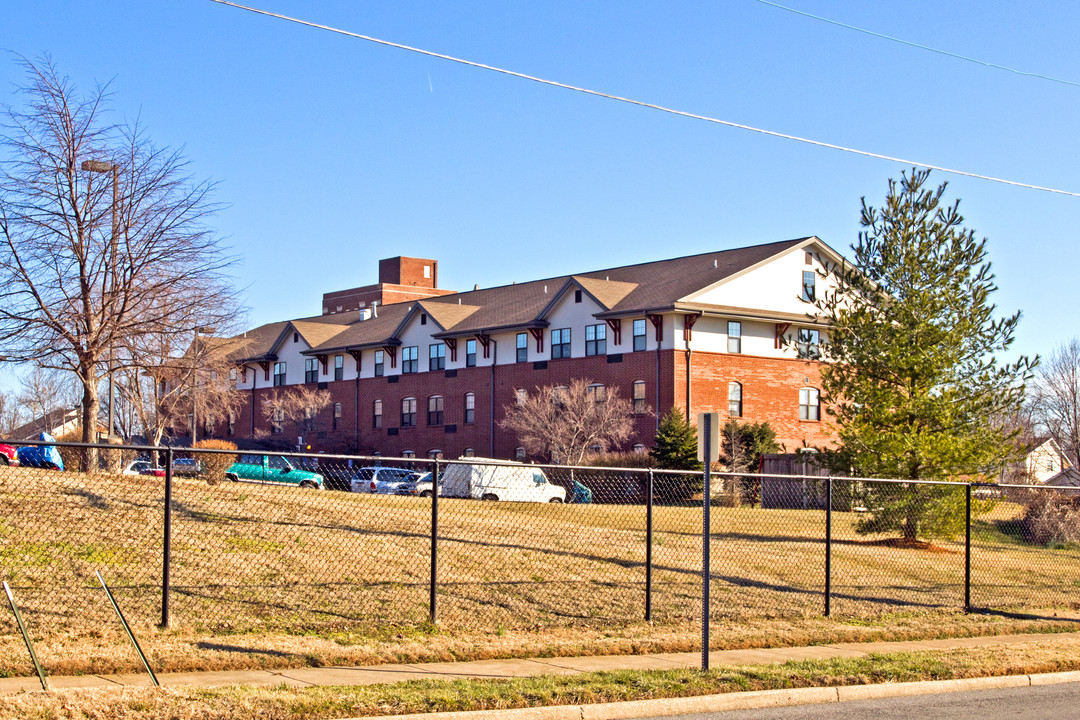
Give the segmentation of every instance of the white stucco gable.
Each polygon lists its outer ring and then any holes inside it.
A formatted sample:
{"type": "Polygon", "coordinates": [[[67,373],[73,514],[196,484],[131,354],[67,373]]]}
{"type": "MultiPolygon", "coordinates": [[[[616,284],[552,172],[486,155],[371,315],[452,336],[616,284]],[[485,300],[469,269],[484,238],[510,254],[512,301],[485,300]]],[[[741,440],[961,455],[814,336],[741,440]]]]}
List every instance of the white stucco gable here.
{"type": "Polygon", "coordinates": [[[816,238],[810,238],[804,242],[730,277],[680,299],[683,302],[742,308],[791,315],[815,314],[813,304],[802,299],[804,272],[813,272],[814,292],[818,297],[834,287],[833,272],[842,259],[837,253],[816,238]]]}

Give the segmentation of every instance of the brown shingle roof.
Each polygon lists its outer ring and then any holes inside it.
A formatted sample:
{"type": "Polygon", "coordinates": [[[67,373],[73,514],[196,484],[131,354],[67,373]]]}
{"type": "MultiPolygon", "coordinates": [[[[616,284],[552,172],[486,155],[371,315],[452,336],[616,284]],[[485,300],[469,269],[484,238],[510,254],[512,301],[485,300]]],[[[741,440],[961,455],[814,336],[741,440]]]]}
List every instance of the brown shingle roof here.
{"type": "MultiPolygon", "coordinates": [[[[438,334],[447,336],[472,334],[506,328],[545,324],[538,317],[568,283],[577,283],[607,308],[603,315],[620,315],[674,309],[681,299],[749,269],[774,256],[816,238],[806,237],[796,239],[575,274],[424,299],[419,305],[446,331],[438,334]]],[[[360,311],[304,318],[291,322],[312,346],[310,354],[389,343],[416,303],[399,303],[380,307],[377,316],[362,321],[360,311]]],[[[247,359],[255,360],[270,353],[288,322],[263,325],[245,334],[247,359]]]]}

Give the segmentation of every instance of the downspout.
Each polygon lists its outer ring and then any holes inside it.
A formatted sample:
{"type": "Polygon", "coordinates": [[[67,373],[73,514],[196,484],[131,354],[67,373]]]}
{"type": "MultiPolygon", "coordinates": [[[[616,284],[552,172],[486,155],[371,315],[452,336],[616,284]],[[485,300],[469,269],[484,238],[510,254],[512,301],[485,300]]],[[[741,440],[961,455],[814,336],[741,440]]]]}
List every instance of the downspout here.
{"type": "Polygon", "coordinates": [[[489,398],[490,402],[489,429],[490,446],[489,457],[494,459],[495,453],[495,436],[494,438],[495,424],[494,418],[495,410],[495,367],[497,363],[497,341],[492,337],[490,341],[494,346],[493,356],[491,366],[491,390],[489,398]]]}
{"type": "Polygon", "coordinates": [[[657,345],[655,353],[656,361],[656,394],[657,410],[655,420],[655,428],[657,432],[659,429],[661,415],[663,414],[660,396],[661,382],[661,353],[662,341],[657,341],[657,345]]]}
{"type": "Polygon", "coordinates": [[[357,374],[355,380],[354,420],[354,448],[359,452],[359,401],[360,395],[359,391],[360,387],[360,372],[359,363],[357,363],[357,374]]]}
{"type": "Polygon", "coordinates": [[[691,397],[692,389],[691,368],[692,350],[690,347],[690,339],[686,340],[686,350],[685,354],[686,362],[686,416],[688,423],[691,416],[691,397]]]}
{"type": "Polygon", "coordinates": [[[251,407],[251,438],[255,439],[255,409],[256,397],[257,371],[252,367],[253,373],[251,407]]]}

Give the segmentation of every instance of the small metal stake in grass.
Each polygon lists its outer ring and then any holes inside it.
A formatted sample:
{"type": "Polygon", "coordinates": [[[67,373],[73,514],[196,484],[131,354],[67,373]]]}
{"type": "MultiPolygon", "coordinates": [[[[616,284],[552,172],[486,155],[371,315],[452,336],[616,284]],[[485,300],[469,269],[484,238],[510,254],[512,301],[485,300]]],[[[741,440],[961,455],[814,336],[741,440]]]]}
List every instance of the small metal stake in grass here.
{"type": "Polygon", "coordinates": [[[11,590],[6,581],[4,581],[3,586],[13,613],[30,655],[41,684],[43,690],[48,691],[47,683],[43,669],[39,662],[30,637],[20,612],[14,600],[11,590]]]}
{"type": "Polygon", "coordinates": [[[96,571],[97,576],[124,628],[150,676],[154,686],[160,686],[158,679],[150,666],[146,657],[140,646],[114,597],[109,589],[100,572],[96,571]]]}

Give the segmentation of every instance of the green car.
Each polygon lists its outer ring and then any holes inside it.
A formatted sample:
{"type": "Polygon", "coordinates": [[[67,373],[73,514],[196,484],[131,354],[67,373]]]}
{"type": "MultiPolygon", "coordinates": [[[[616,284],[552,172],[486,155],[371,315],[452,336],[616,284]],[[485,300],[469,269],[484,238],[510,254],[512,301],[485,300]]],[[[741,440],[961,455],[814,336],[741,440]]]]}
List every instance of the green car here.
{"type": "Polygon", "coordinates": [[[322,475],[294,467],[286,457],[269,455],[253,455],[245,454],[225,472],[226,481],[246,481],[290,485],[297,485],[304,488],[324,489],[324,479],[322,475]]]}

